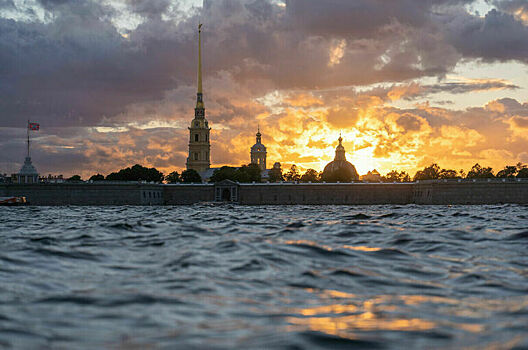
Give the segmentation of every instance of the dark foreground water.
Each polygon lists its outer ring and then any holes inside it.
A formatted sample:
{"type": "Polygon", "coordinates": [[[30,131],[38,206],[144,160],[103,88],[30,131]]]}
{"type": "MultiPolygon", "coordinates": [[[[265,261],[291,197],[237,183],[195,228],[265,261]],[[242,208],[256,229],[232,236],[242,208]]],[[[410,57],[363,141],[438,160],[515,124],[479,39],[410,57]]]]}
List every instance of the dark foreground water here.
{"type": "Polygon", "coordinates": [[[45,349],[253,349],[285,349],[352,348],[407,349],[411,348],[528,349],[528,207],[524,206],[283,206],[282,207],[198,206],[188,207],[35,207],[0,208],[0,348],[45,349]]]}

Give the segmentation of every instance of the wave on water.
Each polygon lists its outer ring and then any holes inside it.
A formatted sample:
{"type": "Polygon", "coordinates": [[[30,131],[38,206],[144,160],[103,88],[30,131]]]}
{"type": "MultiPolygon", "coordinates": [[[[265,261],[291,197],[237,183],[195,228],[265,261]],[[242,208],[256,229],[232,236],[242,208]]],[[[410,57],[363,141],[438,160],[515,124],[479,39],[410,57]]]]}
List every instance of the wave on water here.
{"type": "Polygon", "coordinates": [[[149,348],[214,349],[300,349],[517,348],[528,348],[528,261],[526,257],[528,217],[525,206],[268,206],[256,207],[195,205],[183,207],[28,207],[2,208],[0,247],[0,348],[15,349],[52,348],[79,349],[149,348]]]}

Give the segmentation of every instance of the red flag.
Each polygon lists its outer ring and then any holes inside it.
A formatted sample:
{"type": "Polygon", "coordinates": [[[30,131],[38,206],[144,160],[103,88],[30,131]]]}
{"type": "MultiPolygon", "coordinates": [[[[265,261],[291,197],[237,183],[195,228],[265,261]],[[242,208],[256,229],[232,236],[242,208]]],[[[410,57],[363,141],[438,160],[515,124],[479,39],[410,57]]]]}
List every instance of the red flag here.
{"type": "Polygon", "coordinates": [[[29,123],[28,127],[30,130],[34,130],[38,131],[40,126],[39,123],[29,123]]]}

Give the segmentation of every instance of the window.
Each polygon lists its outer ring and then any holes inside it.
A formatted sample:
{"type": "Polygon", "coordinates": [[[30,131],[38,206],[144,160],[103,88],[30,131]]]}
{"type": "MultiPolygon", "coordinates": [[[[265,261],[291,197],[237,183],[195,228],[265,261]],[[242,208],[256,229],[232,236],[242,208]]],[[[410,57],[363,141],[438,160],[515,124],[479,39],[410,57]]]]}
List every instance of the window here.
{"type": "Polygon", "coordinates": [[[198,160],[198,156],[199,157],[197,152],[196,154],[195,152],[195,160],[198,160]]]}
{"type": "Polygon", "coordinates": [[[195,134],[195,141],[198,142],[199,140],[199,135],[197,134],[195,134]]]}
{"type": "Polygon", "coordinates": [[[206,133],[205,137],[205,141],[208,142],[208,136],[206,133]]]}
{"type": "Polygon", "coordinates": [[[195,127],[199,127],[199,122],[195,122],[195,127]]]}

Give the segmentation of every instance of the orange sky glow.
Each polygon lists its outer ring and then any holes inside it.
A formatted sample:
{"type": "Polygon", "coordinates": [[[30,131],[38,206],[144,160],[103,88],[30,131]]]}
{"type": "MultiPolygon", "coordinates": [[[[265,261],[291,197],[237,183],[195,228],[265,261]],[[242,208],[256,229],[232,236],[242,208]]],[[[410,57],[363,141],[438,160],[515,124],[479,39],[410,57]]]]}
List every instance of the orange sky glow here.
{"type": "Polygon", "coordinates": [[[0,54],[9,74],[5,74],[7,90],[0,90],[0,145],[4,151],[0,157],[0,173],[16,173],[24,159],[25,124],[28,118],[41,124],[41,131],[33,133],[32,160],[41,174],[79,174],[85,179],[96,173],[106,174],[137,163],[167,172],[184,170],[188,149],[188,127],[192,119],[195,101],[197,41],[196,23],[203,22],[204,96],[206,115],[211,125],[211,159],[213,167],[247,165],[258,124],[268,150],[267,167],[279,161],[285,171],[295,163],[302,172],[310,168],[321,171],[333,158],[340,133],[349,159],[361,175],[375,169],[384,174],[395,169],[411,174],[434,162],[447,169],[468,170],[477,162],[498,171],[506,165],[528,162],[528,7],[517,1],[501,0],[495,2],[473,1],[418,2],[409,7],[409,0],[395,0],[390,6],[359,0],[353,7],[349,1],[337,1],[328,7],[315,0],[260,0],[175,1],[172,6],[137,6],[124,0],[105,1],[115,12],[103,17],[102,2],[48,4],[27,2],[23,7],[0,8],[0,44],[13,49],[0,54]]]}

